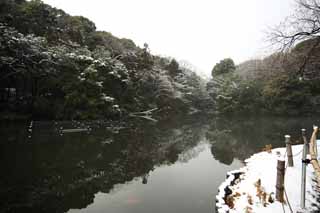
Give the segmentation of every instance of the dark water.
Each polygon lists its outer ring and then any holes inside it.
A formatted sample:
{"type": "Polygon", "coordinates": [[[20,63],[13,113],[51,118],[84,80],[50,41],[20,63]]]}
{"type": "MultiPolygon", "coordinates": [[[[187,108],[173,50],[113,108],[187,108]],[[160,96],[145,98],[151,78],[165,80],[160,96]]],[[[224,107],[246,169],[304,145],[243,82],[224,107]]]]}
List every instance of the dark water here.
{"type": "Polygon", "coordinates": [[[215,118],[210,120],[203,118],[191,118],[158,123],[140,122],[116,125],[102,122],[33,122],[30,129],[30,123],[1,123],[0,128],[0,165],[2,169],[0,180],[0,212],[90,212],[135,213],[163,212],[168,213],[215,212],[215,196],[219,185],[225,178],[226,172],[243,166],[243,160],[255,152],[259,151],[267,144],[271,144],[275,147],[283,146],[283,135],[288,134],[293,135],[293,140],[299,142],[300,128],[307,128],[309,136],[313,124],[319,123],[319,118],[215,118]],[[70,128],[88,128],[88,131],[62,134],[62,130],[70,128]]]}

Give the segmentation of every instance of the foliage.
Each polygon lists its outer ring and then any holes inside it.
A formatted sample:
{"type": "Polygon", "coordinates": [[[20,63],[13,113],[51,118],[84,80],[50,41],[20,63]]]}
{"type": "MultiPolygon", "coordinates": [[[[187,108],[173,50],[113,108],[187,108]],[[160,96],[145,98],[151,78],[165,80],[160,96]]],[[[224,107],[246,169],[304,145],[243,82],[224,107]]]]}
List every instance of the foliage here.
{"type": "MultiPolygon", "coordinates": [[[[111,107],[114,99],[121,101],[121,96],[126,88],[126,82],[129,78],[127,68],[119,61],[108,58],[102,59],[101,58],[95,59],[91,57],[91,52],[85,48],[69,48],[65,46],[48,47],[45,39],[40,37],[24,36],[11,28],[1,26],[0,31],[4,35],[1,40],[1,52],[7,56],[1,56],[2,61],[1,65],[3,72],[1,78],[4,88],[15,88],[14,106],[27,105],[35,116],[44,114],[43,112],[48,111],[47,117],[80,118],[82,119],[93,118],[99,115],[106,115],[106,110],[111,107]],[[115,97],[106,98],[106,94],[111,94],[115,97]],[[108,85],[108,87],[103,87],[103,85],[108,85]],[[48,112],[55,113],[52,115],[48,112]],[[52,107],[55,109],[53,112],[52,107]]],[[[10,105],[10,100],[6,100],[10,105]]]]}
{"type": "Polygon", "coordinates": [[[310,101],[312,97],[310,90],[310,82],[304,81],[294,77],[283,74],[271,80],[267,83],[263,89],[262,94],[266,107],[269,111],[273,111],[277,113],[283,113],[294,114],[310,112],[312,109],[310,101]]]}
{"type": "Polygon", "coordinates": [[[176,92],[176,99],[178,99],[184,103],[184,107],[182,106],[178,107],[182,110],[186,110],[191,114],[201,111],[206,111],[210,107],[208,103],[208,94],[206,90],[206,84],[204,80],[200,77],[189,67],[182,65],[179,67],[180,73],[173,78],[174,79],[173,84],[175,88],[176,92]],[[189,108],[185,109],[185,106],[189,106],[189,108]]]}
{"type": "Polygon", "coordinates": [[[212,77],[214,77],[218,75],[227,73],[234,72],[236,67],[235,66],[235,65],[232,59],[231,58],[227,58],[220,61],[220,62],[215,65],[212,71],[212,77]]]}
{"type": "Polygon", "coordinates": [[[228,73],[219,76],[212,80],[207,84],[207,89],[210,95],[214,102],[215,111],[221,113],[251,113],[259,111],[261,103],[260,96],[259,84],[255,82],[247,80],[242,79],[238,76],[233,73],[228,73]]]}
{"type": "Polygon", "coordinates": [[[178,62],[174,59],[170,60],[172,61],[167,65],[167,68],[171,76],[174,76],[172,77],[179,75],[177,74],[181,73],[181,70],[179,70],[179,66],[178,62]]]}
{"type": "MultiPolygon", "coordinates": [[[[181,74],[178,62],[152,55],[147,44],[142,48],[138,47],[129,39],[120,39],[107,32],[97,31],[94,23],[85,17],[79,16],[71,16],[61,10],[52,7],[39,0],[23,1],[6,0],[1,2],[0,15],[0,69],[0,112],[29,114],[36,119],[83,119],[116,118],[130,112],[142,111],[152,108],[158,108],[160,112],[170,113],[175,112],[184,113],[193,107],[195,102],[184,102],[185,95],[180,96],[176,94],[190,92],[186,90],[180,90],[174,85],[178,80],[177,76],[181,74]]],[[[187,81],[182,84],[187,87],[193,85],[193,81],[187,81]]],[[[194,78],[198,77],[192,72],[194,78]]]]}
{"type": "Polygon", "coordinates": [[[215,103],[215,111],[222,113],[239,113],[243,112],[281,114],[297,114],[302,113],[307,114],[313,112],[319,112],[319,88],[317,80],[320,76],[317,70],[319,65],[318,61],[319,55],[318,56],[319,48],[315,48],[313,40],[306,41],[298,45],[289,53],[275,53],[263,59],[257,60],[250,60],[238,65],[234,74],[222,74],[216,77],[208,83],[207,87],[208,91],[215,103]],[[314,48],[313,53],[308,56],[308,63],[304,65],[304,71],[302,76],[300,71],[302,64],[306,62],[304,57],[305,51],[309,51],[311,47],[314,48]]]}
{"type": "MultiPolygon", "coordinates": [[[[212,72],[213,79],[208,82],[206,88],[214,104],[214,111],[220,113],[250,113],[255,112],[260,110],[261,100],[260,102],[261,90],[259,90],[260,85],[256,82],[249,79],[243,78],[236,73],[235,72],[236,68],[232,59],[228,58],[222,60],[217,64],[215,66],[212,72]]],[[[251,62],[246,64],[250,64],[251,66],[251,62]]]]}

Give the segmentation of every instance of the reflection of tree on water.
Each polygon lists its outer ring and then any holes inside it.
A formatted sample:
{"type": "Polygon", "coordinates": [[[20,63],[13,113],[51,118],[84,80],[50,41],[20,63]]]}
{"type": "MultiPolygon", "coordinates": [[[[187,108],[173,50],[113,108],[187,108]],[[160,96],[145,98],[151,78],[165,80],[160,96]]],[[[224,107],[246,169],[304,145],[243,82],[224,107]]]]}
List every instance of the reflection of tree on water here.
{"type": "MultiPolygon", "coordinates": [[[[86,133],[66,134],[62,137],[39,132],[39,130],[35,129],[31,140],[26,141],[17,137],[11,142],[1,134],[0,165],[5,174],[0,177],[0,212],[65,212],[71,208],[83,208],[93,202],[94,196],[99,191],[108,193],[113,189],[115,184],[123,184],[137,177],[141,177],[141,182],[147,184],[150,180],[148,174],[158,166],[172,164],[178,161],[185,162],[197,155],[202,149],[195,148],[205,135],[207,139],[211,144],[211,152],[216,159],[226,164],[230,164],[234,158],[243,160],[253,153],[260,150],[266,144],[271,144],[275,147],[283,145],[283,135],[297,133],[303,127],[312,126],[312,122],[303,122],[298,119],[291,120],[271,119],[216,119],[208,126],[198,119],[180,123],[160,123],[153,126],[149,125],[141,126],[133,124],[131,128],[119,128],[115,131],[107,130],[104,125],[98,129],[94,129],[91,134],[86,133]]],[[[14,134],[21,131],[14,131],[14,134]]]]}
{"type": "Polygon", "coordinates": [[[283,118],[225,118],[223,119],[215,119],[210,125],[210,127],[206,135],[211,144],[211,151],[215,159],[216,159],[225,164],[230,165],[233,161],[234,158],[241,160],[245,159],[256,152],[261,151],[267,144],[271,144],[274,147],[284,146],[284,140],[283,136],[286,134],[291,134],[294,141],[300,140],[300,128],[311,127],[313,121],[311,119],[283,118]]]}
{"type": "Polygon", "coordinates": [[[20,144],[5,144],[0,164],[8,175],[0,177],[0,211],[9,212],[64,212],[72,208],[83,208],[93,202],[94,194],[100,191],[107,193],[111,191],[115,184],[122,184],[132,180],[136,177],[142,177],[142,183],[147,184],[150,172],[157,166],[175,163],[179,158],[179,154],[197,145],[201,132],[201,124],[192,122],[185,124],[174,125],[167,127],[153,126],[122,129],[116,133],[108,131],[103,128],[89,133],[67,134],[62,137],[56,136],[50,138],[50,142],[42,143],[47,139],[47,135],[35,136],[33,142],[20,144]],[[17,154],[16,159],[12,159],[12,153],[17,154]]]}
{"type": "Polygon", "coordinates": [[[179,154],[179,156],[178,161],[181,162],[186,163],[190,160],[198,157],[200,153],[206,149],[208,147],[205,139],[205,135],[203,136],[204,138],[199,140],[203,143],[202,145],[200,144],[197,146],[190,149],[187,149],[183,152],[179,154]]]}
{"type": "Polygon", "coordinates": [[[142,184],[147,184],[148,180],[149,174],[146,174],[142,176],[142,184]]]}
{"type": "Polygon", "coordinates": [[[224,130],[218,131],[220,130],[215,130],[207,134],[208,138],[209,137],[212,144],[211,147],[211,152],[215,159],[219,160],[220,162],[225,164],[228,165],[232,164],[235,154],[236,156],[235,151],[233,148],[234,144],[235,146],[237,142],[233,136],[232,138],[231,131],[224,130]]]}

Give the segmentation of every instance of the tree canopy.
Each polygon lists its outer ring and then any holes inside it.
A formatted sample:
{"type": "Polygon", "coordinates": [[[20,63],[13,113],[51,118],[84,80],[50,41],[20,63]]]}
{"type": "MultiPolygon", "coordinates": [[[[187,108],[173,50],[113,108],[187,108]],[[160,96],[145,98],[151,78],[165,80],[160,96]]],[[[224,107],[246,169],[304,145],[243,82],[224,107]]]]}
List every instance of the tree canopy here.
{"type": "Polygon", "coordinates": [[[95,119],[114,118],[136,112],[157,108],[160,114],[173,112],[185,113],[198,103],[194,100],[189,98],[192,93],[196,94],[197,87],[193,87],[193,82],[185,79],[199,79],[196,74],[190,75],[193,71],[180,70],[178,61],[152,55],[147,44],[140,48],[132,40],[124,38],[120,39],[105,31],[97,31],[94,22],[82,16],[72,16],[39,0],[6,0],[0,2],[0,104],[0,117],[10,115],[11,113],[24,115],[36,119],[95,119]]]}
{"type": "Polygon", "coordinates": [[[236,68],[234,62],[231,58],[226,58],[220,61],[220,62],[216,64],[212,70],[212,77],[222,74],[234,72],[236,68]]]}

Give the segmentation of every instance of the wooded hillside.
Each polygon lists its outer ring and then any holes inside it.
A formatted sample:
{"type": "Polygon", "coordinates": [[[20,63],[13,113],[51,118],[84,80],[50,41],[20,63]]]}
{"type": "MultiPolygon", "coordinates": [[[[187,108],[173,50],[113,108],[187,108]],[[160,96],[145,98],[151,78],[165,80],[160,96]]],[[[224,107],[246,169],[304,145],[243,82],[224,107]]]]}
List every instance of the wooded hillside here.
{"type": "Polygon", "coordinates": [[[157,108],[157,113],[164,117],[171,113],[191,113],[200,109],[205,90],[201,78],[192,71],[179,65],[175,59],[165,58],[151,55],[147,44],[140,48],[130,39],[121,39],[114,36],[110,32],[97,31],[94,23],[85,17],[79,16],[71,16],[62,10],[52,7],[39,0],[26,1],[22,0],[5,0],[0,2],[0,112],[3,118],[14,119],[18,117],[40,119],[91,119],[114,118],[127,115],[131,112],[137,112],[157,108]]]}

